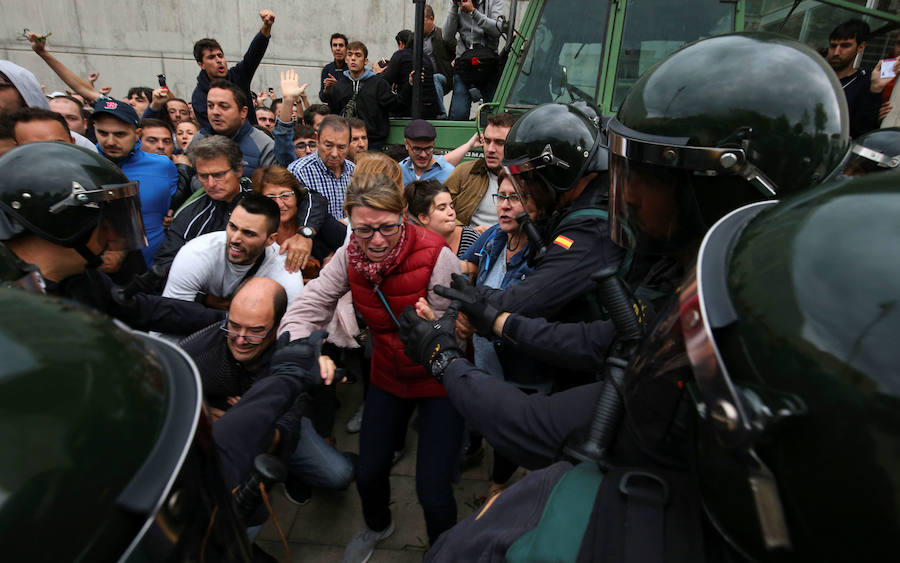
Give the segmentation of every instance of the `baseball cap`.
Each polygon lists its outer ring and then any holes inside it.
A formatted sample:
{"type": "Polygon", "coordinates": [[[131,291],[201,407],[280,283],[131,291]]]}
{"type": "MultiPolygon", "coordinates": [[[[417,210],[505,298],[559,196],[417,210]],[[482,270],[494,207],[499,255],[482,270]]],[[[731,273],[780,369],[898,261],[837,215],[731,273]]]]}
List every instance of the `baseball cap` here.
{"type": "Polygon", "coordinates": [[[125,102],[110,98],[100,98],[95,103],[93,107],[93,113],[91,117],[92,120],[101,114],[109,114],[131,125],[138,126],[139,122],[139,117],[134,109],[130,105],[125,102]]]}
{"type": "Polygon", "coordinates": [[[420,119],[415,119],[410,121],[404,130],[404,137],[413,140],[426,140],[430,141],[436,139],[436,131],[433,125],[427,121],[420,119]]]}

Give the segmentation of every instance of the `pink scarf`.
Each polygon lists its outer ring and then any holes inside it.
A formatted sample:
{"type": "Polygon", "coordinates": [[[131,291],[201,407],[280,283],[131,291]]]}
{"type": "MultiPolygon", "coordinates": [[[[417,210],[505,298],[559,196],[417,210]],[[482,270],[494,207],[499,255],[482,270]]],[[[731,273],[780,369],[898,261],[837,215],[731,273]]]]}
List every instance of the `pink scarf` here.
{"type": "Polygon", "coordinates": [[[349,264],[353,268],[375,286],[378,287],[387,273],[395,264],[396,260],[406,243],[408,230],[405,223],[401,227],[400,239],[394,248],[381,262],[373,262],[368,259],[357,241],[355,233],[351,234],[347,250],[349,264]]]}

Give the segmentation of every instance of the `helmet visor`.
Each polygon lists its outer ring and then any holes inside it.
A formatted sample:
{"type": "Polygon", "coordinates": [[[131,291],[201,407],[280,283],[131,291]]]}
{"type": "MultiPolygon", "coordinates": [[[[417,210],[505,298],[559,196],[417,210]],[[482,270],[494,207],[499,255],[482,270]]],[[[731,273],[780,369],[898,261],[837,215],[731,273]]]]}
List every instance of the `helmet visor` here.
{"type": "Polygon", "coordinates": [[[123,184],[104,185],[97,189],[87,190],[77,182],[73,182],[71,195],[50,207],[50,214],[57,214],[71,207],[90,207],[99,208],[100,214],[97,228],[104,236],[110,250],[135,250],[145,247],[147,243],[141,211],[138,182],[134,181],[123,184]]]}
{"type": "Polygon", "coordinates": [[[843,169],[843,175],[850,176],[865,175],[874,172],[896,170],[900,164],[900,155],[891,155],[854,143],[851,148],[851,154],[846,164],[843,169]]]}
{"type": "Polygon", "coordinates": [[[109,250],[119,250],[124,251],[137,250],[145,247],[148,243],[146,237],[142,218],[140,201],[138,196],[130,197],[112,200],[101,204],[101,214],[98,228],[104,231],[107,236],[109,250]]]}
{"type": "Polygon", "coordinates": [[[610,154],[610,236],[617,245],[646,254],[679,254],[688,248],[692,248],[699,240],[705,228],[698,211],[693,192],[688,188],[690,180],[686,171],[632,161],[615,154],[610,154]]]}

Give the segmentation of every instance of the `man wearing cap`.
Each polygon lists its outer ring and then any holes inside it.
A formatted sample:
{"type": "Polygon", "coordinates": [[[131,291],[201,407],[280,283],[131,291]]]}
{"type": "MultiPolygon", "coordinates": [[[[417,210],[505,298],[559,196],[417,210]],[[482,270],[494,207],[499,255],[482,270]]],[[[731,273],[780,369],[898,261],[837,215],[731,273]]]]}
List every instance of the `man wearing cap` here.
{"type": "Polygon", "coordinates": [[[127,103],[103,96],[96,101],[91,119],[98,140],[97,147],[101,154],[115,163],[130,180],[139,182],[141,209],[148,245],[140,251],[148,268],[164,236],[163,218],[168,212],[171,198],[177,190],[178,175],[174,164],[164,155],[147,153],[141,150],[139,119],[134,109],[127,103]]]}
{"type": "Polygon", "coordinates": [[[449,163],[442,155],[434,156],[434,151],[436,132],[435,127],[425,120],[416,119],[409,122],[404,131],[405,143],[409,156],[401,161],[400,165],[403,173],[404,186],[415,180],[424,180],[435,179],[444,184],[454,168],[454,164],[449,163]]]}

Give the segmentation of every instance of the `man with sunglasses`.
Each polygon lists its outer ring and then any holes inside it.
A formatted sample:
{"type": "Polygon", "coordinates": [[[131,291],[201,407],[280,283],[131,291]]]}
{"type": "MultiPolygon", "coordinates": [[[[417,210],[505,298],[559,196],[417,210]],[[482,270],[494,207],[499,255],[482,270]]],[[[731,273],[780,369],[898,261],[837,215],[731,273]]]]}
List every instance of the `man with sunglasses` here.
{"type": "Polygon", "coordinates": [[[163,296],[190,301],[198,301],[215,308],[227,308],[233,294],[242,281],[255,277],[265,277],[276,281],[285,288],[289,300],[296,298],[303,286],[302,275],[298,270],[291,274],[285,270],[285,256],[274,241],[280,218],[280,210],[271,197],[251,193],[244,196],[236,206],[228,219],[225,231],[218,231],[197,237],[185,244],[178,253],[172,265],[163,296]]]}

